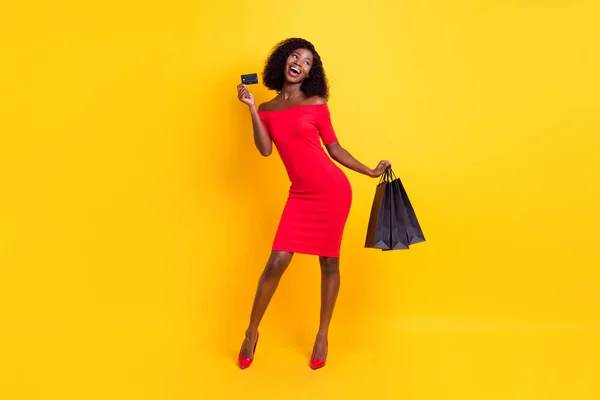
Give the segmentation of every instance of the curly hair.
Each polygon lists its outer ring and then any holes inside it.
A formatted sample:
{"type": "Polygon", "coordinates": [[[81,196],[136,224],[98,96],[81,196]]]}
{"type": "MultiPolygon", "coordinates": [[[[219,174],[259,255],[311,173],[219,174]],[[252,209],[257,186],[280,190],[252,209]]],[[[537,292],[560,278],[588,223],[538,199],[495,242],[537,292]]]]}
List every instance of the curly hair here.
{"type": "Polygon", "coordinates": [[[309,75],[302,83],[301,90],[306,97],[319,96],[327,100],[329,96],[329,92],[328,81],[326,77],[321,58],[315,49],[312,43],[302,38],[289,38],[277,44],[273,49],[266,61],[263,73],[263,82],[266,87],[272,90],[281,91],[283,87],[285,78],[284,73],[285,65],[288,58],[295,50],[302,49],[308,49],[313,55],[313,63],[309,75]]]}

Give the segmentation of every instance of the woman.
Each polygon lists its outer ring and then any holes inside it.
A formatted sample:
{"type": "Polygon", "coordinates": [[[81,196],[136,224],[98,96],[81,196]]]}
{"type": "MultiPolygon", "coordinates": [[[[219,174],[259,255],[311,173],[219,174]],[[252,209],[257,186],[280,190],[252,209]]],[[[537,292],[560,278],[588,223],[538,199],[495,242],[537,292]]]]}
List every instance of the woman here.
{"type": "Polygon", "coordinates": [[[324,367],[327,354],[328,331],[340,285],[339,264],[340,246],[352,199],[351,186],[344,172],[328,157],[321,144],[325,146],[332,159],[350,169],[371,177],[380,177],[391,162],[382,160],[373,171],[358,161],[339,144],[332,126],[327,102],[328,86],[321,59],[311,43],[303,39],[290,38],[277,45],[267,60],[263,75],[263,82],[268,88],[278,92],[277,96],[257,108],[254,98],[245,85],[237,86],[239,100],[248,106],[251,115],[256,148],[264,156],[269,156],[275,143],[291,182],[289,196],[274,239],[271,255],[260,278],[251,314],[250,321],[239,355],[239,365],[243,370],[251,365],[259,336],[258,331],[259,324],[283,274],[295,253],[319,256],[321,271],[321,301],[320,324],[309,365],[314,369],[324,367]]]}

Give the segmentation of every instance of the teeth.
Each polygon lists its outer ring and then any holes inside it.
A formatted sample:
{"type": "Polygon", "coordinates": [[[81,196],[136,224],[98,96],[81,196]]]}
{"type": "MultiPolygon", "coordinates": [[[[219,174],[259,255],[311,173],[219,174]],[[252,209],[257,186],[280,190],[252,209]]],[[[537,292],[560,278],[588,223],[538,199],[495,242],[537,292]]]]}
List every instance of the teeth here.
{"type": "Polygon", "coordinates": [[[299,69],[295,68],[296,67],[291,67],[290,69],[295,72],[299,74],[300,73],[299,69]]]}

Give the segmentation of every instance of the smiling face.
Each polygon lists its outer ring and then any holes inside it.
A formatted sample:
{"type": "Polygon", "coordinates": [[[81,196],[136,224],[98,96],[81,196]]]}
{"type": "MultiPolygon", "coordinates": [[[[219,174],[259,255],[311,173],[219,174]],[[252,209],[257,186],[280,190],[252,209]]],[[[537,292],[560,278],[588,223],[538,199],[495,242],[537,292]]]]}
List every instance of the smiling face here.
{"type": "Polygon", "coordinates": [[[313,61],[313,56],[312,52],[306,49],[295,49],[288,58],[285,65],[285,69],[284,73],[286,81],[290,83],[298,83],[303,81],[309,74],[313,61]]]}

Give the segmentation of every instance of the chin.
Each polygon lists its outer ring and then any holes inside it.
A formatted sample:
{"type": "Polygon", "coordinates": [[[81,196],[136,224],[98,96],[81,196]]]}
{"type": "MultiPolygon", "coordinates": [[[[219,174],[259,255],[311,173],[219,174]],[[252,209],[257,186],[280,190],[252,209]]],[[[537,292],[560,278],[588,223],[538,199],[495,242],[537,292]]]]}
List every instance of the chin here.
{"type": "Polygon", "coordinates": [[[295,84],[302,83],[305,78],[306,77],[291,77],[286,74],[285,79],[288,83],[295,84]]]}

